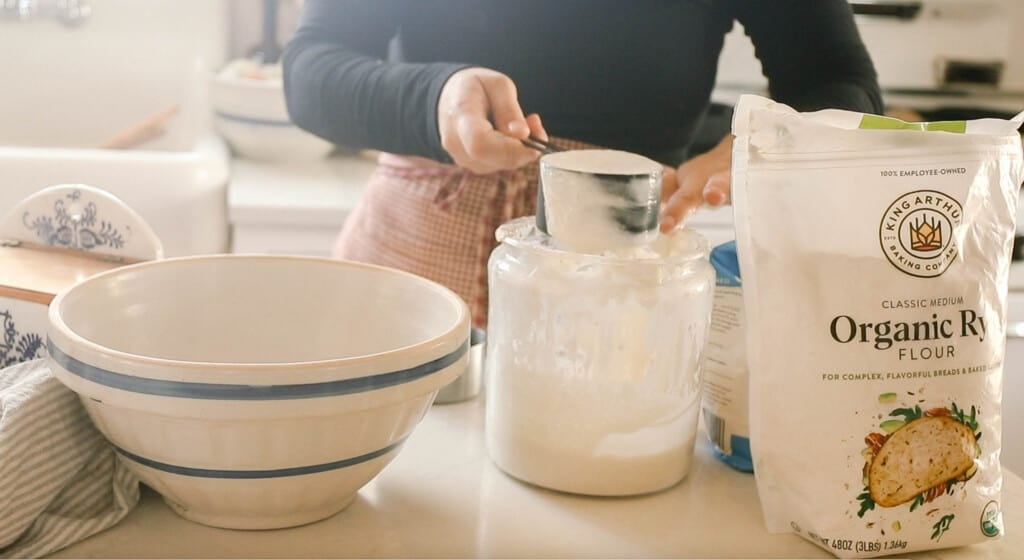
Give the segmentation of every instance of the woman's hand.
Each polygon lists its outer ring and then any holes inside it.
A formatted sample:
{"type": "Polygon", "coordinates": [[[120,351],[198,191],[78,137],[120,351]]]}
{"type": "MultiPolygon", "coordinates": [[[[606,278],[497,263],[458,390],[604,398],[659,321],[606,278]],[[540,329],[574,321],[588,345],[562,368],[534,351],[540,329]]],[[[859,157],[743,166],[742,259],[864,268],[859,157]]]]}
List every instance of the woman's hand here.
{"type": "Polygon", "coordinates": [[[535,160],[541,153],[522,145],[520,141],[533,134],[543,139],[548,138],[537,114],[525,116],[518,102],[516,86],[510,78],[498,72],[473,66],[454,73],[442,88],[438,105],[438,121],[442,145],[452,158],[455,164],[480,174],[521,167],[535,160]]]}
{"type": "Polygon", "coordinates": [[[716,147],[705,153],[688,160],[676,169],[666,169],[663,178],[662,200],[663,204],[660,220],[661,232],[669,232],[689,214],[695,210],[703,203],[713,207],[728,204],[730,200],[731,160],[733,137],[730,133],[716,147]]]}

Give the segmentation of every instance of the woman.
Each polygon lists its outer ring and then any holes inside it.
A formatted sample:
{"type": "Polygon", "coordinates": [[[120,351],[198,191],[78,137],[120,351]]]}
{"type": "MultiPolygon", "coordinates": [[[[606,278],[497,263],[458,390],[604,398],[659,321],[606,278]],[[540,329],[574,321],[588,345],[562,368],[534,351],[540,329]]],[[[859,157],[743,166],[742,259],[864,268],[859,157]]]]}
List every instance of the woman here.
{"type": "Polygon", "coordinates": [[[641,153],[669,166],[663,190],[662,230],[669,231],[699,204],[728,204],[731,135],[706,153],[688,159],[687,150],[709,102],[724,36],[738,20],[754,42],[774,99],[802,110],[837,108],[880,113],[882,105],[874,68],[860,38],[847,0],[514,0],[306,0],[301,26],[285,51],[285,90],[292,119],[300,126],[339,145],[382,150],[378,168],[339,236],[335,256],[405,269],[449,286],[469,302],[476,325],[485,326],[487,305],[486,260],[495,244],[493,232],[503,221],[535,212],[537,153],[519,142],[531,133],[573,147],[599,146],[641,153]]]}

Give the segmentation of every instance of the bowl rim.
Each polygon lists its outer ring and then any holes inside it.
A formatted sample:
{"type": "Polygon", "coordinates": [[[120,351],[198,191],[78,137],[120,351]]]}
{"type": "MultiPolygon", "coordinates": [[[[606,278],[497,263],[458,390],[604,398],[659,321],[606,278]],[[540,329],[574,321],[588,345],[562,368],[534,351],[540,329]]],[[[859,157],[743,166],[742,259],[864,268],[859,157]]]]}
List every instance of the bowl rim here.
{"type": "MultiPolygon", "coordinates": [[[[284,368],[303,370],[343,368],[363,364],[382,357],[401,353],[418,354],[437,354],[437,347],[447,341],[456,342],[458,347],[468,341],[470,330],[470,313],[466,302],[453,291],[442,284],[406,271],[374,264],[318,256],[226,253],[165,258],[122,266],[93,275],[64,289],[51,301],[47,315],[48,328],[54,330],[74,347],[118,361],[142,364],[149,367],[197,370],[228,370],[241,372],[268,373],[284,368]],[[246,362],[179,360],[136,354],[108,347],[86,338],[74,330],[62,319],[61,308],[68,296],[88,285],[101,283],[109,278],[141,269],[171,266],[180,262],[217,261],[223,260],[278,261],[313,262],[326,265],[369,269],[402,276],[435,292],[456,305],[457,315],[455,323],[441,334],[413,344],[369,354],[320,360],[265,362],[254,363],[246,362]]],[[[53,344],[69,355],[77,354],[76,350],[48,340],[48,344],[53,344]]]]}
{"type": "Polygon", "coordinates": [[[237,75],[224,74],[221,72],[214,72],[209,75],[209,83],[219,86],[223,86],[238,89],[265,91],[279,91],[283,90],[283,79],[263,79],[249,78],[237,75]]]}

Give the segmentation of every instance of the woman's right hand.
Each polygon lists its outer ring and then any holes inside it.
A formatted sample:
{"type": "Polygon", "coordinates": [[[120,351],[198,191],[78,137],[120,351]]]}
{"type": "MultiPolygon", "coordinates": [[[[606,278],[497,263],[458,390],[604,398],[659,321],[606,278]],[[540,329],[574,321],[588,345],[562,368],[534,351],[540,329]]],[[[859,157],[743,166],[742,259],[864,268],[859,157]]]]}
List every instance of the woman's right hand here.
{"type": "Polygon", "coordinates": [[[520,141],[532,134],[543,139],[549,139],[537,114],[524,115],[518,101],[516,86],[508,76],[486,68],[472,67],[455,72],[443,86],[438,105],[438,119],[441,143],[456,165],[480,174],[521,167],[538,158],[540,153],[523,145],[520,141]]]}

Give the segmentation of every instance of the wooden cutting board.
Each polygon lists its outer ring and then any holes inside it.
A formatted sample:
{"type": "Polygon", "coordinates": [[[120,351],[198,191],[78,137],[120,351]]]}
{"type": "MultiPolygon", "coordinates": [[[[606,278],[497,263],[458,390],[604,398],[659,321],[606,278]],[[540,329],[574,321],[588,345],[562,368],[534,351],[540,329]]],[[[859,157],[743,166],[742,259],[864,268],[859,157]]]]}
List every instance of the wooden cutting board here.
{"type": "Polygon", "coordinates": [[[19,246],[0,246],[0,296],[46,304],[50,302],[57,293],[95,274],[128,264],[120,261],[116,262],[82,252],[27,245],[19,246]]]}

